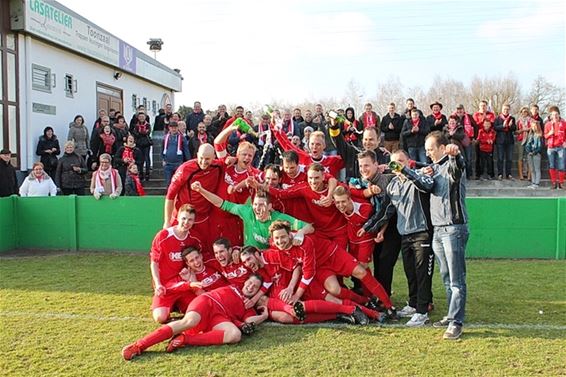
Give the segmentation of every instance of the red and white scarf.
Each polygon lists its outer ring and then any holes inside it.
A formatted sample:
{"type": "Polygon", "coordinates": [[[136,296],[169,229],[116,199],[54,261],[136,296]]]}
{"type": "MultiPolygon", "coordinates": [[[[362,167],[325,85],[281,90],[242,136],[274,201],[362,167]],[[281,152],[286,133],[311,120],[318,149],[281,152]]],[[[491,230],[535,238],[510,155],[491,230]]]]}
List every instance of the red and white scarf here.
{"type": "Polygon", "coordinates": [[[197,136],[200,144],[204,144],[208,142],[208,136],[206,132],[202,133],[198,133],[197,136]]]}
{"type": "MultiPolygon", "coordinates": [[[[176,137],[177,135],[177,155],[182,155],[182,136],[180,132],[177,132],[176,137]]],[[[164,140],[163,155],[166,155],[167,150],[169,143],[169,139],[171,135],[172,134],[168,133],[165,136],[164,140]]]]}
{"type": "Polygon", "coordinates": [[[116,183],[116,178],[117,172],[114,168],[110,168],[106,170],[99,169],[94,173],[95,177],[95,188],[96,192],[101,193],[105,192],[104,184],[107,179],[111,179],[111,185],[112,193],[116,193],[117,184],[116,183]]]}
{"type": "Polygon", "coordinates": [[[130,159],[131,161],[129,164],[133,163],[134,159],[134,157],[133,148],[129,147],[130,146],[125,146],[124,150],[122,154],[122,160],[130,159]]]}
{"type": "Polygon", "coordinates": [[[102,133],[100,136],[103,142],[104,150],[105,153],[112,154],[112,148],[114,144],[116,139],[114,135],[110,134],[102,133]]]}
{"type": "Polygon", "coordinates": [[[417,127],[417,129],[419,128],[420,118],[420,117],[415,120],[411,118],[411,123],[412,121],[413,126],[417,127]]]}
{"type": "Polygon", "coordinates": [[[364,112],[363,117],[363,122],[364,128],[373,127],[377,126],[376,125],[376,119],[373,114],[373,112],[364,112]]]}
{"type": "Polygon", "coordinates": [[[145,135],[148,133],[149,129],[149,124],[146,122],[142,123],[144,124],[137,123],[139,124],[136,124],[136,127],[138,131],[141,135],[145,135]]]}

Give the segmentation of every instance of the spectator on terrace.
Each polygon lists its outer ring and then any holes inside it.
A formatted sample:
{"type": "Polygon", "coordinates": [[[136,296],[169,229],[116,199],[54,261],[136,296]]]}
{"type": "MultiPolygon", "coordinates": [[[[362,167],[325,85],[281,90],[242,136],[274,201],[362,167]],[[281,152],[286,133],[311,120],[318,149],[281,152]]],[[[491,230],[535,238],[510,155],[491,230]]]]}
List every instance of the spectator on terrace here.
{"type": "Polygon", "coordinates": [[[147,122],[145,113],[138,113],[137,122],[130,128],[130,132],[134,135],[137,147],[141,150],[143,158],[142,161],[142,167],[145,163],[145,177],[143,171],[144,170],[140,170],[140,176],[145,178],[146,182],[150,179],[151,161],[150,156],[150,152],[153,142],[150,136],[151,132],[151,125],[147,122]]]}
{"type": "Polygon", "coordinates": [[[43,135],[39,139],[37,146],[36,153],[39,156],[41,156],[40,160],[44,166],[45,172],[49,175],[54,175],[55,171],[57,167],[58,160],[57,156],[61,153],[60,148],[59,142],[51,126],[44,127],[43,135]]]}
{"type": "Polygon", "coordinates": [[[391,102],[388,106],[388,113],[382,118],[381,125],[381,130],[384,137],[384,147],[391,153],[395,152],[400,146],[400,136],[403,125],[403,120],[401,116],[396,112],[396,107],[395,103],[391,102]]]}
{"type": "Polygon", "coordinates": [[[412,108],[410,118],[405,120],[401,133],[405,145],[411,159],[423,163],[427,163],[427,158],[424,145],[424,141],[426,136],[429,132],[427,123],[424,117],[420,115],[419,109],[412,108]]]}
{"type": "Polygon", "coordinates": [[[426,120],[427,120],[430,132],[435,131],[443,131],[448,122],[448,121],[445,115],[441,113],[442,108],[443,110],[443,105],[437,101],[430,105],[430,109],[433,110],[431,114],[427,116],[426,120]]]}
{"type": "Polygon", "coordinates": [[[524,180],[525,178],[530,179],[528,175],[528,160],[527,155],[525,152],[525,148],[526,138],[531,128],[530,125],[531,119],[528,106],[521,107],[519,118],[517,120],[517,128],[515,132],[516,136],[516,142],[518,155],[517,159],[518,165],[518,175],[520,180],[524,180]]]}
{"type": "Polygon", "coordinates": [[[16,175],[15,168],[12,166],[10,161],[11,157],[11,151],[5,148],[0,151],[0,197],[6,197],[18,193],[18,188],[16,175]]]}
{"type": "Polygon", "coordinates": [[[112,168],[111,164],[112,158],[109,154],[104,153],[99,157],[100,167],[93,173],[90,186],[90,193],[98,200],[103,196],[108,196],[112,199],[118,198],[122,190],[122,180],[117,170],[112,168]]]}
{"type": "MultiPolygon", "coordinates": [[[[474,145],[476,144],[477,134],[479,130],[478,126],[475,122],[474,118],[469,114],[465,110],[464,106],[461,104],[457,106],[455,114],[453,114],[457,116],[457,120],[458,124],[462,125],[467,136],[470,142],[467,146],[464,146],[464,155],[466,162],[466,173],[467,179],[473,178],[473,157],[474,145]]],[[[480,176],[477,171],[476,170],[476,175],[480,176]]],[[[476,158],[480,158],[477,155],[476,158]]]]}
{"type": "Polygon", "coordinates": [[[127,175],[125,181],[125,196],[145,196],[144,188],[139,177],[138,168],[137,164],[129,164],[127,175]]]}
{"type": "Polygon", "coordinates": [[[552,189],[556,189],[563,188],[564,181],[566,173],[565,171],[566,167],[566,121],[560,118],[559,107],[553,106],[549,108],[549,120],[544,127],[544,136],[546,140],[548,158],[549,160],[549,169],[552,185],[552,189]]]}
{"type": "Polygon", "coordinates": [[[24,197],[49,196],[57,196],[57,187],[50,176],[45,172],[43,163],[39,162],[35,162],[32,167],[32,170],[28,177],[25,178],[19,190],[20,196],[24,197]]]}
{"type": "Polygon", "coordinates": [[[527,158],[529,174],[531,179],[531,188],[535,189],[539,187],[541,176],[541,157],[543,142],[543,135],[541,127],[538,121],[531,119],[529,125],[529,129],[524,139],[524,153],[527,158]]]}
{"type": "Polygon", "coordinates": [[[118,171],[123,182],[125,182],[126,176],[128,169],[131,164],[136,164],[138,168],[138,171],[141,170],[143,158],[142,153],[136,145],[134,136],[130,134],[127,136],[126,141],[118,150],[115,155],[114,162],[114,166],[118,171]]]}
{"type": "Polygon", "coordinates": [[[190,154],[186,140],[182,133],[178,132],[178,123],[171,121],[168,128],[168,133],[164,135],[162,153],[163,161],[165,184],[168,187],[174,174],[177,169],[184,161],[188,161],[190,158],[190,154]]]}
{"type": "Polygon", "coordinates": [[[514,134],[516,130],[516,122],[514,117],[510,115],[510,107],[507,103],[502,106],[502,112],[496,119],[494,123],[494,128],[496,132],[497,167],[498,173],[498,179],[503,179],[503,177],[512,180],[511,169],[514,139],[514,134]]]}
{"type": "Polygon", "coordinates": [[[85,195],[85,180],[84,176],[87,172],[86,160],[83,159],[75,150],[75,143],[72,141],[67,141],[64,145],[64,154],[60,159],[57,168],[55,178],[55,183],[61,190],[64,196],[74,194],[80,196],[85,195]]]}
{"type": "Polygon", "coordinates": [[[74,141],[75,148],[75,152],[81,156],[85,162],[89,151],[89,133],[84,121],[83,115],[76,115],[73,122],[69,124],[69,129],[67,139],[74,141]]]}

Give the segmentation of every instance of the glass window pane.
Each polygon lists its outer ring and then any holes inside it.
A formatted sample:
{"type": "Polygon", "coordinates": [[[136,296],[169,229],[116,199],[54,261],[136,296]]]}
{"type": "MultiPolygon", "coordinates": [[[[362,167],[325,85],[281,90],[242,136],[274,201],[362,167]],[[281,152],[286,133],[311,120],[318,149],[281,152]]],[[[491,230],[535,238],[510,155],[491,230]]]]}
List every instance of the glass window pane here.
{"type": "Polygon", "coordinates": [[[15,34],[11,33],[7,34],[6,35],[6,46],[8,49],[15,50],[16,46],[16,38],[15,34]]]}
{"type": "Polygon", "coordinates": [[[17,140],[16,135],[17,137],[16,118],[16,106],[11,104],[8,108],[8,125],[7,125],[9,133],[9,142],[8,147],[13,152],[11,153],[16,153],[17,149],[17,140]]]}
{"type": "Polygon", "coordinates": [[[7,53],[7,71],[8,91],[8,101],[16,102],[16,59],[15,54],[11,53],[7,53]]]}

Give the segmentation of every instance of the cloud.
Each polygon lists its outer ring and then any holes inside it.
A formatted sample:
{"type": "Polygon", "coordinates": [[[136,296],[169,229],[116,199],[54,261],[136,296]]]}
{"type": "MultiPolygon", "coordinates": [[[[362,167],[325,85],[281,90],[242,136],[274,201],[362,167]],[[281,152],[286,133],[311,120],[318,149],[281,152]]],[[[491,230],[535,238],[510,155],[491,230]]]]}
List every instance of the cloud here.
{"type": "Polygon", "coordinates": [[[531,2],[530,13],[525,15],[523,10],[515,11],[513,16],[496,20],[490,20],[479,25],[476,31],[476,35],[484,38],[498,41],[513,40],[519,40],[539,38],[555,31],[559,28],[564,29],[565,15],[565,3],[551,3],[543,1],[536,1],[534,6],[531,2]]]}

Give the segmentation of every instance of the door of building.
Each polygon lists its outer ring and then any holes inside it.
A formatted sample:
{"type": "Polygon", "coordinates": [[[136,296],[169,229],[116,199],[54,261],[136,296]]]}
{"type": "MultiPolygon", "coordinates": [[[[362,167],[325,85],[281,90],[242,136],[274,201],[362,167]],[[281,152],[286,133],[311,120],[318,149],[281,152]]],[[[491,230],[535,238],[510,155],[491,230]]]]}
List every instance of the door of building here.
{"type": "Polygon", "coordinates": [[[103,109],[107,111],[112,108],[113,110],[120,111],[123,115],[123,93],[121,89],[115,88],[105,84],[97,83],[97,110],[103,109]]]}

